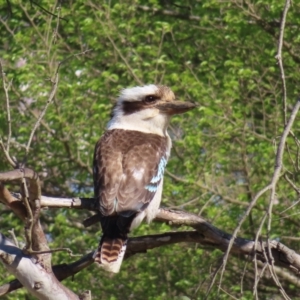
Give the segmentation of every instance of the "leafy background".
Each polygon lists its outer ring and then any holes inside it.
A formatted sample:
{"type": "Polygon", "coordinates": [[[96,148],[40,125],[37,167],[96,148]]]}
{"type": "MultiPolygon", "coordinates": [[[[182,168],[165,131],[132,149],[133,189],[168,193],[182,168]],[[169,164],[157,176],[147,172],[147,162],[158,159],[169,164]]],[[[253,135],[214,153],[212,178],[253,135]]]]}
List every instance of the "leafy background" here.
{"type": "MultiPolygon", "coordinates": [[[[232,233],[252,197],[270,181],[274,167],[275,147],[284,128],[282,104],[282,84],[276,58],[280,19],[285,1],[272,0],[252,1],[169,1],[165,0],[77,1],[67,0],[55,3],[45,0],[37,2],[13,0],[1,2],[0,53],[7,79],[13,81],[9,92],[12,121],[12,137],[11,154],[22,160],[30,133],[49,96],[51,81],[60,62],[58,91],[34,137],[26,165],[40,173],[43,194],[55,196],[92,196],[91,164],[94,145],[104,131],[113,104],[120,90],[125,87],[152,83],[169,85],[179,98],[199,103],[199,108],[182,116],[174,117],[169,130],[174,144],[165,179],[162,205],[199,214],[220,228],[232,233]]],[[[64,283],[76,292],[91,288],[94,299],[203,299],[211,278],[222,256],[221,251],[189,244],[182,244],[152,250],[124,261],[120,274],[113,277],[93,265],[64,283]]],[[[86,229],[80,223],[91,213],[59,209],[43,211],[42,222],[52,248],[69,247],[77,254],[85,254],[96,248],[101,233],[99,225],[86,229]]],[[[282,176],[277,186],[277,199],[273,211],[271,237],[298,251],[299,229],[298,206],[285,210],[298,201],[299,193],[282,176]]],[[[283,57],[287,87],[287,113],[289,114],[298,96],[300,55],[299,14],[300,4],[295,1],[288,14],[284,39],[283,57]]],[[[230,295],[240,299],[252,299],[254,277],[253,264],[230,257],[222,284],[220,299],[229,299],[230,295]]],[[[284,173],[297,185],[299,173],[297,142],[291,136],[287,142],[284,160],[284,173]]],[[[269,200],[266,196],[261,197],[239,234],[250,239],[254,237],[269,200]]],[[[13,227],[20,243],[24,241],[23,226],[6,207],[1,207],[0,218],[3,234],[13,227]]],[[[268,273],[259,283],[259,299],[282,299],[268,273]]],[[[282,285],[293,299],[297,299],[298,280],[293,280],[287,271],[279,269],[278,274],[282,285]]],[[[134,236],[182,229],[160,224],[143,225],[134,232],[134,236]]],[[[1,89],[0,134],[6,142],[8,127],[4,93],[1,89]]],[[[55,253],[52,264],[67,263],[75,260],[64,253],[55,253]]],[[[5,299],[32,299],[23,289],[10,294],[5,299]]],[[[0,170],[5,171],[10,169],[2,154],[0,158],[0,170]]],[[[2,284],[12,278],[3,271],[0,276],[2,284]]],[[[294,135],[299,136],[299,117],[293,129],[294,135]]],[[[215,286],[209,296],[214,300],[218,290],[215,286]]]]}

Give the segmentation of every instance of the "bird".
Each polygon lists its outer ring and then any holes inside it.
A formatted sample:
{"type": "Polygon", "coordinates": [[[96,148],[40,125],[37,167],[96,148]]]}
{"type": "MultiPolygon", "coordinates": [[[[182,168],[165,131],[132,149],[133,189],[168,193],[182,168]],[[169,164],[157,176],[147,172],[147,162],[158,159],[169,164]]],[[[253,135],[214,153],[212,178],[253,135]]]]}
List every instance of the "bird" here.
{"type": "Polygon", "coordinates": [[[103,234],[98,247],[94,254],[94,261],[108,272],[118,273],[120,269],[126,249],[129,232],[140,225],[144,218],[149,223],[154,219],[158,211],[161,201],[163,185],[163,174],[171,152],[172,142],[167,130],[171,116],[186,112],[197,106],[191,102],[178,101],[170,88],[166,86],[150,84],[150,85],[132,87],[121,90],[120,94],[112,111],[111,118],[104,133],[95,146],[93,165],[93,172],[95,201],[99,214],[103,234]]]}

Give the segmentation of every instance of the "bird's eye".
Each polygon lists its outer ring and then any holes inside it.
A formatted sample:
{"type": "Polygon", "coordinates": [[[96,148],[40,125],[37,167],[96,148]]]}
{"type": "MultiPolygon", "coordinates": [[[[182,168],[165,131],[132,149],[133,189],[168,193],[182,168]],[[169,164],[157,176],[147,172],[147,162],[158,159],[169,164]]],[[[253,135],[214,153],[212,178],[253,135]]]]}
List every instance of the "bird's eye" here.
{"type": "Polygon", "coordinates": [[[152,103],[156,101],[157,99],[157,97],[153,95],[149,95],[147,96],[146,96],[144,101],[147,103],[152,103]]]}

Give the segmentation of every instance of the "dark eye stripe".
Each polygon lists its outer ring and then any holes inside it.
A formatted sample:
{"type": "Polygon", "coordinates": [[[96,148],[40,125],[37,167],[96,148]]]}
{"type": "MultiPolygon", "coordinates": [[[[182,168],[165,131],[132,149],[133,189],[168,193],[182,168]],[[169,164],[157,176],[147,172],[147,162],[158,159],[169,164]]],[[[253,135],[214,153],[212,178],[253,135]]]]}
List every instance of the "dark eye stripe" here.
{"type": "Polygon", "coordinates": [[[159,97],[155,95],[148,95],[141,101],[125,101],[122,103],[123,109],[124,114],[127,115],[140,111],[150,106],[152,105],[150,104],[155,104],[156,101],[159,100],[159,97]]]}
{"type": "Polygon", "coordinates": [[[122,103],[123,109],[123,111],[125,115],[128,115],[139,111],[145,108],[145,103],[142,101],[125,101],[122,103]]]}

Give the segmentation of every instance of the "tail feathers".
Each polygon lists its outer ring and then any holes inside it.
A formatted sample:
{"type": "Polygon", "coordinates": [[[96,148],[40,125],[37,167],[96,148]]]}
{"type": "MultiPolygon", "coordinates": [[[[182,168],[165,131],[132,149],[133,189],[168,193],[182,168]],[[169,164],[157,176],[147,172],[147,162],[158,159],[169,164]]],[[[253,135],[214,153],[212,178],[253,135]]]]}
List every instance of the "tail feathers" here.
{"type": "Polygon", "coordinates": [[[110,272],[117,273],[119,272],[123,259],[126,250],[127,240],[128,239],[114,238],[114,239],[106,237],[103,237],[101,240],[98,248],[94,255],[95,263],[96,261],[99,265],[99,266],[110,272]]]}

